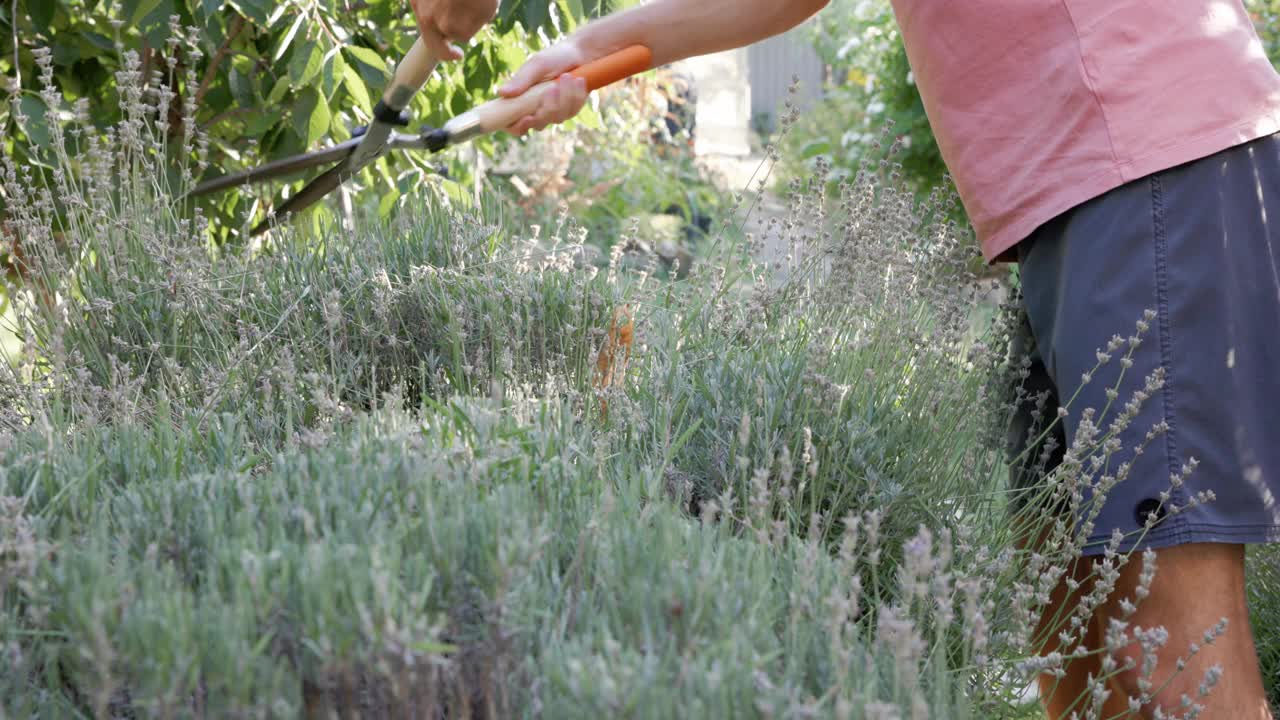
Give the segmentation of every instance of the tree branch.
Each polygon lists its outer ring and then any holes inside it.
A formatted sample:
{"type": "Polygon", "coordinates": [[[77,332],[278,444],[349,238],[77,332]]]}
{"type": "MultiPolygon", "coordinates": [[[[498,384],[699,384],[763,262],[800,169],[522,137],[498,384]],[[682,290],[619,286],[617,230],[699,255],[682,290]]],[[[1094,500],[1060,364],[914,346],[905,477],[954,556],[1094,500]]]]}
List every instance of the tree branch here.
{"type": "Polygon", "coordinates": [[[197,107],[201,104],[215,77],[218,69],[229,53],[231,45],[243,30],[245,26],[245,20],[244,16],[237,14],[234,20],[230,31],[222,44],[211,60],[204,77],[195,95],[195,103],[197,107]]]}
{"type": "Polygon", "coordinates": [[[22,81],[22,75],[20,61],[20,49],[18,31],[18,4],[17,0],[13,0],[12,6],[11,19],[13,34],[13,38],[15,78],[15,86],[12,91],[16,92],[21,87],[22,81]]]}

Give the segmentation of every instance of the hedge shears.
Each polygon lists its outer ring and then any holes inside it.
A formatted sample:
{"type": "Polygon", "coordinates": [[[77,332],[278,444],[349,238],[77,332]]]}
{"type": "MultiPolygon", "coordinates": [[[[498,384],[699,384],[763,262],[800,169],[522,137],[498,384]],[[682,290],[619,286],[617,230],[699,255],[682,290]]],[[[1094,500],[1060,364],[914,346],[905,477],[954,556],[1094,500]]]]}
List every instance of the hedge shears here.
{"type": "MultiPolygon", "coordinates": [[[[523,117],[536,111],[544,94],[554,85],[554,81],[544,81],[516,97],[494,99],[450,119],[440,128],[425,127],[417,134],[403,133],[395,129],[409,124],[405,111],[412,98],[423,86],[438,63],[419,37],[410,50],[397,66],[389,85],[375,106],[371,122],[347,141],[316,151],[277,160],[259,167],[215,178],[199,185],[189,194],[198,196],[241,185],[286,176],[331,162],[335,164],[277,207],[272,214],[250,232],[255,236],[309,208],[373,162],[393,150],[427,150],[434,154],[482,135],[506,129],[523,117]]],[[[652,53],[646,46],[634,45],[571,70],[569,74],[585,80],[588,93],[652,68],[652,53]]]]}

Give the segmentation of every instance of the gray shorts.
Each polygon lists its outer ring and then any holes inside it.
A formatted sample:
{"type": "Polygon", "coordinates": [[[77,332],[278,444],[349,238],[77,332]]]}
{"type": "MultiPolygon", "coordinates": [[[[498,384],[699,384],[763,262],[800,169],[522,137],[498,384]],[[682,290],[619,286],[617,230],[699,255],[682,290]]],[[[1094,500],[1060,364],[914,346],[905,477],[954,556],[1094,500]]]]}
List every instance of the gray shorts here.
{"type": "MultiPolygon", "coordinates": [[[[1129,473],[1106,493],[1095,518],[1086,554],[1098,554],[1117,528],[1126,535],[1121,550],[1200,542],[1259,543],[1280,540],[1280,357],[1280,136],[1268,136],[1127,184],[1068,211],[1038,229],[1017,247],[1024,318],[1013,351],[1031,358],[1026,395],[1010,428],[1011,449],[1024,458],[1010,466],[1013,489],[1026,490],[1043,479],[1043,470],[1063,463],[1063,447],[1076,440],[1085,408],[1094,408],[1099,432],[1094,457],[1113,423],[1148,376],[1163,371],[1164,385],[1150,394],[1134,417],[1116,436],[1119,441],[1091,482],[1130,463],[1129,473]],[[1121,359],[1147,309],[1154,312],[1122,378],[1121,359]],[[1117,334],[1125,341],[1100,368],[1098,355],[1117,334]],[[1068,406],[1064,420],[1042,434],[1035,432],[1056,417],[1059,404],[1068,406]],[[1050,438],[1059,446],[1045,453],[1030,437],[1050,438]],[[1197,465],[1183,483],[1173,481],[1193,459],[1197,465]],[[1148,433],[1163,420],[1168,430],[1147,441],[1148,433]],[[1142,530],[1151,512],[1159,519],[1153,529],[1142,530]],[[1107,388],[1116,388],[1117,398],[1108,406],[1107,388]],[[1213,500],[1195,502],[1211,490],[1213,500]]],[[[1086,508],[1093,502],[1094,491],[1086,486],[1082,494],[1086,508]]]]}

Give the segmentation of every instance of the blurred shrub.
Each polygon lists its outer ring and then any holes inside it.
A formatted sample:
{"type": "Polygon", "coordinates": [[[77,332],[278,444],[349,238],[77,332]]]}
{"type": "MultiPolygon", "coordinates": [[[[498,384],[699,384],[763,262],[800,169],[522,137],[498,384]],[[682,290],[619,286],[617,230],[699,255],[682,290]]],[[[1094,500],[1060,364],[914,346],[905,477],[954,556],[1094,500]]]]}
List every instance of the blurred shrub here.
{"type": "Polygon", "coordinates": [[[708,237],[713,219],[721,216],[727,205],[726,196],[694,153],[696,90],[690,77],[666,68],[598,92],[594,113],[583,114],[573,126],[547,129],[506,155],[493,174],[526,222],[547,224],[566,211],[585,232],[587,241],[607,254],[618,241],[629,246],[637,240],[652,248],[668,243],[693,244],[708,237]]]}
{"type": "MultiPolygon", "coordinates": [[[[10,102],[0,105],[3,151],[22,165],[56,166],[48,117],[78,109],[99,131],[120,121],[128,101],[120,87],[136,71],[146,83],[158,76],[171,99],[147,96],[147,103],[167,102],[166,153],[208,154],[192,182],[351,138],[352,128],[366,123],[392,69],[418,36],[407,0],[127,0],[103,3],[95,0],[40,0],[36,2],[0,3],[0,70],[14,87],[10,102]],[[43,73],[67,103],[56,108],[38,92],[36,78],[43,73]],[[138,53],[139,66],[127,68],[129,51],[138,53]],[[42,71],[37,58],[48,50],[48,68],[42,71]]],[[[491,96],[500,81],[522,63],[527,52],[590,16],[610,12],[621,3],[601,0],[503,0],[498,19],[478,36],[462,61],[442,67],[410,106],[415,122],[437,125],[491,96]]],[[[364,170],[355,186],[376,188],[377,196],[365,209],[384,214],[439,169],[432,163],[445,162],[450,175],[466,177],[471,163],[453,153],[434,160],[426,154],[397,153],[364,170]]],[[[203,209],[217,235],[226,238],[241,226],[264,216],[279,187],[227,191],[208,199],[203,209]]],[[[481,138],[480,150],[491,153],[501,138],[481,138]]],[[[318,225],[331,211],[322,206],[308,220],[318,225]]],[[[0,214],[9,202],[0,195],[0,214]]]]}

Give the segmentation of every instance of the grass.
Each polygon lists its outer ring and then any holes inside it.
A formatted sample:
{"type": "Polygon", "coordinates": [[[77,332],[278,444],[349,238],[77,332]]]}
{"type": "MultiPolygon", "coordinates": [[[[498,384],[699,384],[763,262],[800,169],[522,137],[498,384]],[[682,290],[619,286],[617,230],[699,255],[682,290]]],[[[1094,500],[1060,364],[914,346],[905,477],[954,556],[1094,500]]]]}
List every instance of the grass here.
{"type": "Polygon", "coordinates": [[[1246,568],[1249,581],[1249,601],[1251,612],[1251,623],[1260,657],[1264,682],[1273,706],[1280,706],[1280,552],[1273,546],[1251,548],[1246,568]]]}
{"type": "Polygon", "coordinates": [[[950,209],[942,195],[921,206],[885,178],[866,172],[832,199],[823,176],[790,188],[791,215],[768,227],[790,246],[785,283],[751,259],[760,238],[740,239],[724,228],[688,277],[624,269],[620,245],[601,267],[582,252],[573,223],[548,222],[538,234],[508,222],[494,206],[448,207],[429,202],[392,223],[315,236],[280,232],[262,247],[207,247],[197,217],[155,178],[167,149],[148,144],[146,108],[132,107],[131,140],[62,158],[63,176],[6,168],[5,186],[28,257],[26,285],[10,289],[23,351],[0,383],[0,714],[22,717],[836,717],[1034,717],[1021,692],[1040,666],[1030,651],[1041,586],[1079,550],[1067,529],[1037,557],[1011,550],[1001,438],[1016,370],[1006,357],[1008,312],[977,325],[969,239],[945,221],[950,209]]]}

